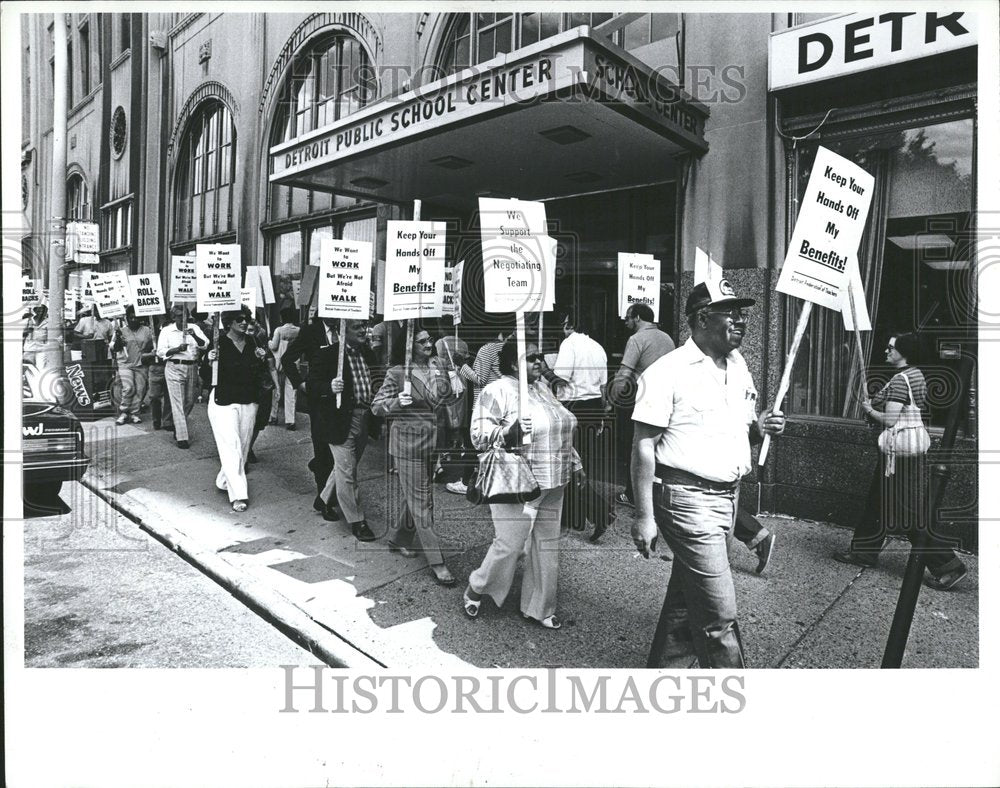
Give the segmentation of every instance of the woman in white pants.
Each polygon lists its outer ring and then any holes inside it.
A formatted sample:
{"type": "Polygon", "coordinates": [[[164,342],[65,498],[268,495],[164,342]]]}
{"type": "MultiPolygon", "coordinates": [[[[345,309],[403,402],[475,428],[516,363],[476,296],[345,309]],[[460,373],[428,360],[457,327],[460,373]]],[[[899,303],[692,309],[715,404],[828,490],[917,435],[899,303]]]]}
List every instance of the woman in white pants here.
{"type": "Polygon", "coordinates": [[[246,310],[222,313],[222,326],[224,334],[220,335],[219,346],[209,351],[209,359],[218,363],[217,385],[209,392],[208,415],[217,446],[221,467],[216,479],[216,487],[227,492],[234,512],[244,512],[248,505],[248,489],[245,467],[248,452],[250,448],[258,406],[257,398],[260,376],[268,374],[264,364],[265,351],[257,346],[246,333],[250,315],[246,310]]]}
{"type": "Polygon", "coordinates": [[[527,346],[527,402],[519,405],[516,341],[509,339],[500,350],[499,366],[503,377],[485,386],[472,414],[471,439],[477,450],[484,451],[500,440],[510,449],[521,447],[541,491],[540,497],[526,504],[494,503],[489,505],[495,530],[495,537],[480,567],[471,573],[463,601],[464,610],[469,617],[477,617],[483,594],[490,596],[498,606],[502,606],[512,586],[516,567],[521,554],[526,554],[520,600],[521,615],[552,630],[562,626],[556,612],[561,510],[565,491],[569,483],[581,483],[584,479],[581,460],[573,447],[573,433],[577,420],[555,397],[546,383],[540,380],[542,356],[533,345],[527,346]],[[530,434],[531,442],[522,448],[523,434],[530,434]]]}

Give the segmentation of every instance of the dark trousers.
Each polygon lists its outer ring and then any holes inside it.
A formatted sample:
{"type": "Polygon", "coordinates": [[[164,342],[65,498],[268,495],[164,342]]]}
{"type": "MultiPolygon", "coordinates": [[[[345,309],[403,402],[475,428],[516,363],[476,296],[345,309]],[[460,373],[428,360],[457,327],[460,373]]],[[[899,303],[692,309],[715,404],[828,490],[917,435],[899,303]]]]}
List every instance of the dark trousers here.
{"type": "Polygon", "coordinates": [[[628,407],[618,410],[617,424],[620,436],[618,445],[624,456],[625,471],[624,486],[624,495],[633,503],[635,499],[632,483],[631,472],[632,467],[631,460],[634,435],[633,408],[628,407]]]}
{"type": "Polygon", "coordinates": [[[577,418],[578,425],[574,435],[574,445],[581,458],[589,482],[581,486],[569,485],[564,501],[561,521],[563,530],[570,528],[584,530],[587,519],[596,526],[607,527],[613,519],[609,502],[597,490],[590,481],[598,478],[611,480],[614,472],[612,453],[609,449],[609,430],[600,431],[605,419],[601,398],[564,403],[577,418]]]}
{"type": "Polygon", "coordinates": [[[852,537],[851,551],[877,557],[889,535],[904,535],[912,544],[921,529],[927,529],[925,544],[926,566],[935,576],[959,567],[962,563],[952,548],[953,541],[941,537],[932,531],[933,521],[928,505],[929,475],[925,456],[895,457],[895,474],[885,477],[885,456],[881,454],[869,489],[864,513],[852,537]]]}
{"type": "MultiPolygon", "coordinates": [[[[313,448],[313,457],[308,464],[308,468],[313,474],[318,495],[323,490],[334,466],[333,457],[327,441],[319,432],[318,421],[316,414],[320,406],[318,397],[309,396],[308,405],[310,420],[310,431],[313,448]]],[[[332,495],[334,499],[326,503],[336,503],[336,492],[332,495]]]]}

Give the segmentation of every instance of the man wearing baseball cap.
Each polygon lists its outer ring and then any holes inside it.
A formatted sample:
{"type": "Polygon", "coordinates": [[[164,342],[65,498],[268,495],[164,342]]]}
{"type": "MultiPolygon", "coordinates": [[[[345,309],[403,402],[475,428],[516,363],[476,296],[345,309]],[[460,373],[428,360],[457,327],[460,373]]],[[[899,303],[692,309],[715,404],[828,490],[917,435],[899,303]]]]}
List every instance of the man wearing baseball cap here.
{"type": "Polygon", "coordinates": [[[747,309],[756,303],[751,299],[738,297],[728,280],[723,279],[696,284],[687,300],[685,311],[692,335],[683,346],[653,363],[640,377],[634,414],[633,483],[637,515],[631,534],[640,554],[648,558],[655,550],[658,533],[663,535],[675,558],[647,667],[689,667],[695,657],[703,668],[745,668],[737,620],[735,593],[728,560],[727,541],[733,533],[740,479],[751,470],[751,442],[759,442],[765,434],[780,435],[786,422],[780,412],[757,413],[757,392],[744,359],[739,352],[746,330],[747,309]]]}

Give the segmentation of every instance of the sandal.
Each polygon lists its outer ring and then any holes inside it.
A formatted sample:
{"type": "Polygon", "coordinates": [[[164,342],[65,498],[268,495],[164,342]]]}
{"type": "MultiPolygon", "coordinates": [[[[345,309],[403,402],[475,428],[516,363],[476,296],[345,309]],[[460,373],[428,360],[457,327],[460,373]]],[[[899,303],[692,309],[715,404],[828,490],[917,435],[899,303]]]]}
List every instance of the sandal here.
{"type": "Polygon", "coordinates": [[[547,617],[541,620],[536,619],[526,614],[522,613],[522,617],[526,620],[535,621],[542,626],[548,629],[556,630],[560,629],[562,625],[560,619],[554,614],[547,617]]]}
{"type": "Polygon", "coordinates": [[[456,583],[456,579],[445,564],[441,564],[430,566],[435,582],[440,585],[446,587],[453,587],[456,583]]]}
{"type": "Polygon", "coordinates": [[[470,618],[474,618],[478,616],[479,610],[481,605],[482,599],[474,600],[468,595],[469,589],[468,587],[463,593],[463,605],[465,614],[470,618]]]}
{"type": "Polygon", "coordinates": [[[248,501],[240,499],[233,502],[232,507],[232,511],[239,513],[246,511],[248,507],[248,501]]]}
{"type": "Polygon", "coordinates": [[[936,590],[947,591],[951,589],[967,576],[968,570],[964,565],[958,568],[944,573],[939,576],[928,574],[924,579],[924,583],[928,586],[936,590]]]}

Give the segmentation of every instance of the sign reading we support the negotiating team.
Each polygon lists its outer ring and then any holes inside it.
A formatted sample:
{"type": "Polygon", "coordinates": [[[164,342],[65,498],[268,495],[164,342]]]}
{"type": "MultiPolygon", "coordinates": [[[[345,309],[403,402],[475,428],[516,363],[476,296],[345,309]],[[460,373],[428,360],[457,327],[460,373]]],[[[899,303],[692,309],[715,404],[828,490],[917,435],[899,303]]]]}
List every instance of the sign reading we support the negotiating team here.
{"type": "Polygon", "coordinates": [[[661,262],[649,254],[620,253],[618,255],[619,281],[619,317],[624,318],[626,310],[634,304],[646,304],[652,309],[655,323],[659,321],[660,274],[661,262]]]}
{"type": "Polygon", "coordinates": [[[513,199],[480,198],[479,203],[482,244],[485,308],[487,312],[513,312],[536,311],[551,304],[551,293],[547,292],[554,266],[553,244],[547,233],[545,207],[543,203],[513,199]]]}
{"type": "Polygon", "coordinates": [[[385,270],[384,301],[384,318],[388,320],[402,320],[424,317],[442,317],[443,311],[446,226],[445,222],[404,221],[389,221],[388,225],[385,270]]]}
{"type": "Polygon", "coordinates": [[[844,292],[848,286],[848,265],[856,255],[870,207],[874,183],[874,177],[854,163],[823,147],[819,147],[806,189],[776,290],[840,312],[844,292]]]}
{"type": "Polygon", "coordinates": [[[368,242],[324,238],[321,243],[318,280],[317,313],[320,318],[365,319],[369,317],[373,244],[368,242]]]}
{"type": "Polygon", "coordinates": [[[241,306],[240,244],[198,244],[196,248],[196,298],[197,310],[203,312],[211,312],[239,310],[241,306]]]}

